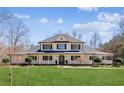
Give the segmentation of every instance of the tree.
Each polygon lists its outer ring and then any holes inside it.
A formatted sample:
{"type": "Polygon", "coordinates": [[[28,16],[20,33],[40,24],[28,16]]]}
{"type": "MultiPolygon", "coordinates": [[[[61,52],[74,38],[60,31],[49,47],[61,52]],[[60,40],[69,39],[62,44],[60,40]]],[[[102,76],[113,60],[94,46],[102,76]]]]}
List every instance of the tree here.
{"type": "Polygon", "coordinates": [[[82,35],[83,34],[79,33],[78,38],[80,40],[82,40],[82,35]]]}
{"type": "Polygon", "coordinates": [[[0,23],[1,23],[5,21],[6,21],[12,17],[12,16],[11,12],[10,14],[7,8],[0,8],[0,23]]]}
{"type": "Polygon", "coordinates": [[[120,18],[122,19],[119,21],[119,27],[121,35],[123,35],[124,37],[124,18],[120,18]]]}
{"type": "Polygon", "coordinates": [[[90,41],[90,45],[93,49],[97,49],[95,48],[98,47],[101,42],[101,38],[99,34],[95,32],[94,33],[90,41]]]}
{"type": "Polygon", "coordinates": [[[10,70],[9,74],[10,80],[10,84],[12,87],[13,83],[12,81],[13,81],[12,69],[11,65],[10,60],[9,58],[4,58],[3,57],[2,62],[6,64],[9,63],[9,72],[10,70]]]}
{"type": "Polygon", "coordinates": [[[72,31],[72,37],[76,39],[77,35],[77,32],[76,31],[72,31]]]}
{"type": "Polygon", "coordinates": [[[14,18],[12,19],[8,22],[6,30],[5,37],[8,43],[8,46],[14,51],[12,52],[16,52],[16,49],[18,45],[21,45],[22,41],[23,41],[25,36],[28,34],[29,30],[28,28],[21,19],[18,19],[14,18]]]}
{"type": "Polygon", "coordinates": [[[2,41],[4,40],[2,40],[4,36],[4,31],[3,30],[7,27],[3,27],[3,25],[7,23],[10,18],[12,18],[12,14],[9,12],[7,8],[0,8],[0,44],[1,42],[4,43],[2,41]]]}
{"type": "MultiPolygon", "coordinates": [[[[27,65],[27,72],[26,70],[27,74],[26,72],[27,80],[27,85],[29,85],[29,81],[28,83],[29,79],[29,69],[27,65]]],[[[27,61],[30,65],[32,61],[32,58],[30,57],[26,57],[25,60],[26,63],[27,61]]]]}

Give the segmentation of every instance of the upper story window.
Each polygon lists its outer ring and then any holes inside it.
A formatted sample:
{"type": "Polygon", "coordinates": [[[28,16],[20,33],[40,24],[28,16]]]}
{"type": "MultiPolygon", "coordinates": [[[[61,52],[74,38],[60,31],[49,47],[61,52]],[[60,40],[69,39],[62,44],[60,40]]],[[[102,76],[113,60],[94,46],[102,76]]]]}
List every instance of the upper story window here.
{"type": "Polygon", "coordinates": [[[71,49],[74,50],[79,50],[80,48],[80,44],[71,44],[71,49]]]}
{"type": "Polygon", "coordinates": [[[57,49],[63,50],[66,49],[66,44],[57,44],[57,49]]]}
{"type": "Polygon", "coordinates": [[[52,49],[52,45],[50,44],[43,44],[43,49],[47,50],[51,50],[52,49]]]}

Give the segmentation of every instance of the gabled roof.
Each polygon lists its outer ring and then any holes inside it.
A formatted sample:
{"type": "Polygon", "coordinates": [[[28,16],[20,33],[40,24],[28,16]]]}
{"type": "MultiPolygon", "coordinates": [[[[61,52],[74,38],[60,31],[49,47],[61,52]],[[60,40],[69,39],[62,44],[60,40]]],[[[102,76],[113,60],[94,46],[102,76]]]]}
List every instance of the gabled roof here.
{"type": "Polygon", "coordinates": [[[39,43],[43,43],[41,42],[45,43],[49,42],[47,43],[53,42],[57,42],[61,41],[66,42],[73,42],[71,43],[76,42],[80,42],[78,43],[82,42],[82,41],[74,38],[66,34],[56,34],[56,35],[44,40],[39,42],[39,43]],[[58,38],[62,38],[61,37],[65,39],[61,40],[58,38]]]}

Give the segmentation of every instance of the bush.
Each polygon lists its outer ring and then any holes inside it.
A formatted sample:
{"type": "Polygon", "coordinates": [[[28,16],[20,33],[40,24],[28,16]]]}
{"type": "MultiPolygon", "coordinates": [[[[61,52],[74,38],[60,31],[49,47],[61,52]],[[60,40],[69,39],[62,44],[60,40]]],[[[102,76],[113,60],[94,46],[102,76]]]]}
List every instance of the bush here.
{"type": "Polygon", "coordinates": [[[96,57],[96,59],[95,57],[93,61],[96,63],[101,63],[102,61],[100,58],[96,57]]]}
{"type": "Polygon", "coordinates": [[[26,57],[25,60],[25,62],[27,62],[31,64],[32,60],[32,58],[30,57],[26,57]]]}
{"type": "Polygon", "coordinates": [[[113,63],[113,66],[120,67],[120,66],[123,62],[123,59],[121,58],[116,58],[113,63]]]}
{"type": "Polygon", "coordinates": [[[3,58],[2,61],[4,63],[9,63],[10,61],[10,59],[8,58],[3,58]]]}
{"type": "Polygon", "coordinates": [[[123,62],[123,59],[121,58],[116,58],[114,61],[114,62],[121,63],[123,62]]]}

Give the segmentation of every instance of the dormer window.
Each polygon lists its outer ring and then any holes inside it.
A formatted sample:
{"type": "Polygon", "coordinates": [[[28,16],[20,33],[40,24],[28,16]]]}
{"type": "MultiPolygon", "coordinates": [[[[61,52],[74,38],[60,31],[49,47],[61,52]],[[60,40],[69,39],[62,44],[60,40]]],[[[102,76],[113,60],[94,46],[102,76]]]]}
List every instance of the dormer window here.
{"type": "Polygon", "coordinates": [[[43,44],[43,49],[46,50],[52,50],[52,44],[43,44]]]}

